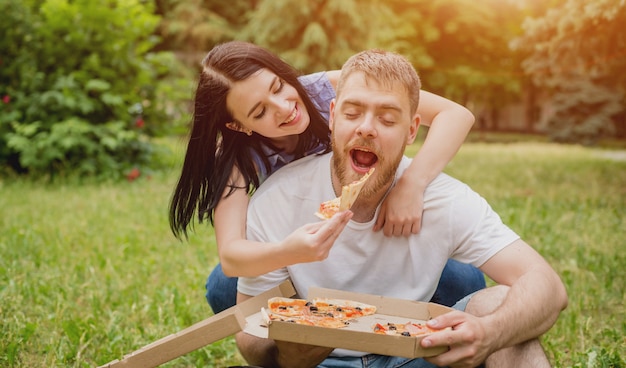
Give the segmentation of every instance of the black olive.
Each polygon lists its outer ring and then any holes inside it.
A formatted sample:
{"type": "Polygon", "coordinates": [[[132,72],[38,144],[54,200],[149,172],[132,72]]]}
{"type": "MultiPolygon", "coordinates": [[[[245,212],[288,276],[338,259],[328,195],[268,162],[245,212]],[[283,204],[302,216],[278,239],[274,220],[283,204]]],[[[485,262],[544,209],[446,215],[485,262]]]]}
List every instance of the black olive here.
{"type": "Polygon", "coordinates": [[[410,333],[406,331],[404,332],[402,332],[401,335],[404,336],[410,336],[410,333]]]}
{"type": "Polygon", "coordinates": [[[318,311],[318,308],[315,306],[310,306],[310,310],[313,311],[318,311]]]}

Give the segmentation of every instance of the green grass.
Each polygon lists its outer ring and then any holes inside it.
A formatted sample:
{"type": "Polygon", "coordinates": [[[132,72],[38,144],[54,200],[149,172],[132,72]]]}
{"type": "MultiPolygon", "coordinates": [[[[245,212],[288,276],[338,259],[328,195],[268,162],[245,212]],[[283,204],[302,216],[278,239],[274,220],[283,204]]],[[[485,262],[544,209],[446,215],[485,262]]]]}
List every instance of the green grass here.
{"type": "MultiPolygon", "coordinates": [[[[0,367],[89,367],[104,364],[202,320],[212,314],[204,298],[204,280],[218,260],[212,229],[200,224],[188,242],[179,242],[170,234],[167,219],[167,207],[182,152],[181,144],[169,142],[175,148],[170,171],[132,182],[112,183],[67,183],[45,184],[19,180],[0,182],[0,367]]],[[[626,367],[626,321],[624,317],[626,260],[626,161],[607,158],[601,150],[536,142],[526,143],[467,143],[445,171],[469,184],[486,198],[507,223],[549,260],[562,277],[569,291],[570,303],[554,327],[543,338],[544,345],[555,367],[626,367]]],[[[163,365],[169,367],[221,367],[242,363],[232,339],[228,338],[163,365]]]]}

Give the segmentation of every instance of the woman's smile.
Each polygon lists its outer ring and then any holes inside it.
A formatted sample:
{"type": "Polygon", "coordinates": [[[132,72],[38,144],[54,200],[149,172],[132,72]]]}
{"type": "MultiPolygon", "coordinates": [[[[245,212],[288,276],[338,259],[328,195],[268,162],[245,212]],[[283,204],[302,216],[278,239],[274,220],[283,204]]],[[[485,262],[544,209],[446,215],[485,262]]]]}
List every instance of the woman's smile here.
{"type": "Polygon", "coordinates": [[[296,125],[299,121],[301,116],[300,111],[297,104],[295,104],[293,110],[291,114],[284,122],[280,124],[280,127],[288,127],[296,125]]]}

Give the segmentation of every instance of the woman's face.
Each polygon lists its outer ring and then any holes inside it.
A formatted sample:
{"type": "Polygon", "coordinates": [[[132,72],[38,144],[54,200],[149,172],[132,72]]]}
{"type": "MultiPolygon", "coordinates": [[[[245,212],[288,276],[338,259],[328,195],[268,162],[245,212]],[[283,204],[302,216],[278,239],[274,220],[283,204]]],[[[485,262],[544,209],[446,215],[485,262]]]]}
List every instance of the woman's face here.
{"type": "Polygon", "coordinates": [[[277,138],[276,141],[280,142],[280,138],[300,134],[307,128],[310,122],[310,117],[302,101],[295,88],[285,82],[272,72],[267,69],[262,69],[243,81],[235,82],[227,96],[226,101],[227,107],[235,119],[243,126],[259,134],[269,138],[277,138]]]}

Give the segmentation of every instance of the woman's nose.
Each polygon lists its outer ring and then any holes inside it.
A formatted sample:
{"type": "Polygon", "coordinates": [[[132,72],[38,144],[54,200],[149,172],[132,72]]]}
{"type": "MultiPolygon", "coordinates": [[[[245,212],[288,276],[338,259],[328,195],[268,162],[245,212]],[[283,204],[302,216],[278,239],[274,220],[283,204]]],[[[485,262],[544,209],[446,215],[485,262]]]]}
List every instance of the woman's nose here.
{"type": "Polygon", "coordinates": [[[275,115],[277,119],[284,119],[291,114],[290,104],[289,101],[283,98],[273,98],[271,101],[272,105],[274,108],[274,115],[275,115]]]}

